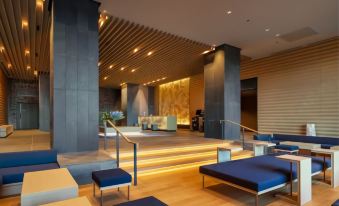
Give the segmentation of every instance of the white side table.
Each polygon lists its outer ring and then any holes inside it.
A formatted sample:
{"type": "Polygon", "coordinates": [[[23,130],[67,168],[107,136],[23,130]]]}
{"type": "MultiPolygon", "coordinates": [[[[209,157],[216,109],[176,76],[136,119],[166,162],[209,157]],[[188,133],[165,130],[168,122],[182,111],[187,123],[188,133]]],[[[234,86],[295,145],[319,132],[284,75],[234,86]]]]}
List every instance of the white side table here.
{"type": "Polygon", "coordinates": [[[331,174],[332,172],[331,179],[331,186],[334,188],[338,186],[339,186],[339,150],[326,149],[322,149],[321,148],[317,149],[314,149],[310,151],[317,154],[329,155],[331,158],[331,174]]]}
{"type": "Polygon", "coordinates": [[[217,147],[217,162],[219,163],[224,162],[231,161],[232,156],[232,152],[240,151],[244,150],[240,147],[217,147]]]}
{"type": "MultiPolygon", "coordinates": [[[[289,161],[291,164],[296,162],[297,168],[298,191],[297,198],[297,204],[299,205],[303,205],[312,200],[312,173],[311,171],[312,167],[312,163],[311,158],[308,157],[298,156],[286,154],[287,155],[283,155],[277,156],[275,157],[282,160],[289,161]]],[[[292,166],[290,172],[292,173],[292,166]]],[[[294,180],[291,180],[291,185],[293,181],[294,180]]]]}

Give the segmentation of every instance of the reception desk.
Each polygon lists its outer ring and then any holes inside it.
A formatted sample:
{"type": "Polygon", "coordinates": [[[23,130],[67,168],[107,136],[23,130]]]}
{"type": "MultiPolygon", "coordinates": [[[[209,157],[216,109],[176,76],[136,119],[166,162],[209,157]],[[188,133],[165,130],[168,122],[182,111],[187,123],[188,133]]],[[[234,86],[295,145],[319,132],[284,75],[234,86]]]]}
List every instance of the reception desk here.
{"type": "Polygon", "coordinates": [[[159,130],[172,131],[176,131],[177,129],[177,120],[176,116],[139,116],[138,119],[138,123],[139,125],[146,124],[148,125],[148,128],[151,128],[152,124],[156,124],[159,130]]]}

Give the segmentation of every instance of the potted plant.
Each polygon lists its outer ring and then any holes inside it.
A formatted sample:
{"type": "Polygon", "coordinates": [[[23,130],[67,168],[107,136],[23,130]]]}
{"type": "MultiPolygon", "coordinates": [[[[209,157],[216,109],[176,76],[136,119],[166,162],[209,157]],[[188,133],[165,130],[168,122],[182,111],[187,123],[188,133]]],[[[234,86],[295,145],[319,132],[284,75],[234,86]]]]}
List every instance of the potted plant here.
{"type": "Polygon", "coordinates": [[[114,124],[116,124],[117,121],[125,118],[125,117],[122,111],[112,111],[110,112],[102,112],[101,115],[101,119],[104,124],[105,125],[106,125],[106,121],[109,120],[114,124]]]}

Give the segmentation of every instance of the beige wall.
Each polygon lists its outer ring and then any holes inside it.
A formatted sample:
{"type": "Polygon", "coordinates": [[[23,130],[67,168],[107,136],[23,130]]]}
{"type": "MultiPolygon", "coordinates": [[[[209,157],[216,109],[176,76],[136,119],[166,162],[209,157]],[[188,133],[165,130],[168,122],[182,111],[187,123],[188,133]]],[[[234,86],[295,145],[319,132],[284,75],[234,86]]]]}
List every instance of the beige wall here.
{"type": "Polygon", "coordinates": [[[0,125],[7,124],[7,115],[8,95],[7,91],[8,91],[7,83],[7,79],[4,73],[0,70],[0,125]]]}
{"type": "Polygon", "coordinates": [[[324,136],[335,136],[339,137],[339,50],[338,46],[339,42],[339,38],[336,38],[286,53],[244,63],[241,66],[241,78],[245,79],[254,77],[258,77],[258,131],[265,132],[305,134],[305,124],[309,122],[316,124],[317,135],[324,136]]]}

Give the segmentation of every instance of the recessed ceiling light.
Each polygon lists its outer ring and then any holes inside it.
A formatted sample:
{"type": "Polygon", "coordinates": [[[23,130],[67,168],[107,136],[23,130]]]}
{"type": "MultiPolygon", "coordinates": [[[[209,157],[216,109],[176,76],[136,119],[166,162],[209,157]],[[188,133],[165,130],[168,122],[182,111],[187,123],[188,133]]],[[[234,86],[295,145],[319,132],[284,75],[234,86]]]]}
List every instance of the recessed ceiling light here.
{"type": "Polygon", "coordinates": [[[230,10],[228,11],[227,12],[228,15],[232,14],[232,11],[230,10]]]}
{"type": "Polygon", "coordinates": [[[149,56],[153,54],[154,53],[151,51],[146,54],[149,56]]]}
{"type": "Polygon", "coordinates": [[[266,28],[265,30],[266,32],[270,31],[270,28],[266,28]]]}
{"type": "Polygon", "coordinates": [[[138,47],[137,49],[136,47],[133,51],[133,53],[135,53],[139,51],[138,47]]]}
{"type": "Polygon", "coordinates": [[[162,79],[158,79],[156,80],[157,82],[161,80],[162,79]]]}
{"type": "Polygon", "coordinates": [[[31,53],[30,52],[27,48],[25,51],[25,56],[27,56],[31,53]]]}
{"type": "Polygon", "coordinates": [[[101,62],[98,62],[98,68],[101,64],[101,62]]]}
{"type": "Polygon", "coordinates": [[[274,36],[276,37],[280,37],[280,34],[279,33],[274,36]]]}
{"type": "Polygon", "coordinates": [[[37,76],[38,75],[38,71],[36,70],[34,70],[34,75],[37,76]]]}
{"type": "Polygon", "coordinates": [[[135,72],[136,70],[137,69],[132,69],[131,72],[135,72]]]}
{"type": "Polygon", "coordinates": [[[43,7],[43,1],[41,0],[37,0],[36,3],[37,6],[39,7],[43,7]]]}
{"type": "Polygon", "coordinates": [[[152,83],[155,83],[157,81],[153,80],[152,83]]]}
{"type": "Polygon", "coordinates": [[[202,53],[202,54],[206,54],[211,50],[207,50],[202,53]]]}
{"type": "Polygon", "coordinates": [[[9,70],[11,67],[12,69],[12,66],[9,62],[7,66],[9,70]]]}
{"type": "Polygon", "coordinates": [[[166,79],[166,77],[163,77],[162,80],[166,79]]]}
{"type": "Polygon", "coordinates": [[[108,76],[106,76],[105,75],[104,80],[107,80],[108,78],[108,76]]]}
{"type": "Polygon", "coordinates": [[[0,48],[0,52],[2,53],[5,49],[2,45],[0,48]]]}
{"type": "Polygon", "coordinates": [[[113,67],[113,65],[111,65],[110,64],[109,69],[112,69],[113,67]]]}
{"type": "Polygon", "coordinates": [[[31,66],[29,65],[27,65],[26,69],[29,70],[31,69],[31,66]]]}
{"type": "Polygon", "coordinates": [[[28,21],[24,20],[22,20],[22,28],[24,28],[28,27],[28,21]]]}
{"type": "Polygon", "coordinates": [[[121,67],[120,71],[121,69],[121,71],[125,70],[125,67],[121,67]]]}
{"type": "Polygon", "coordinates": [[[148,84],[145,83],[142,85],[146,86],[148,84]]]}

